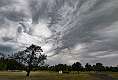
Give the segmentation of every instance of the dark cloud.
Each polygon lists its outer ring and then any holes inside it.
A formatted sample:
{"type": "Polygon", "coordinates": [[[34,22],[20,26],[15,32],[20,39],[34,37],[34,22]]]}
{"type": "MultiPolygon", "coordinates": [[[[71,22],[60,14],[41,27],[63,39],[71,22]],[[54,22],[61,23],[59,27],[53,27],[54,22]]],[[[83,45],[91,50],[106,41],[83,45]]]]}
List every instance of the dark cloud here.
{"type": "Polygon", "coordinates": [[[6,54],[14,54],[12,53],[16,50],[11,46],[13,45],[0,45],[0,52],[6,54]]]}
{"type": "Polygon", "coordinates": [[[2,37],[3,41],[6,41],[4,42],[12,40],[12,38],[6,37],[2,37]]]}
{"type": "Polygon", "coordinates": [[[10,0],[0,0],[0,7],[5,6],[9,4],[12,4],[13,2],[13,0],[8,1],[10,0]]]}
{"type": "MultiPolygon", "coordinates": [[[[67,49],[67,52],[71,51],[73,53],[69,54],[67,55],[72,57],[68,57],[67,61],[71,61],[66,63],[68,63],[69,63],[79,59],[76,58],[80,58],[80,59],[83,63],[88,62],[94,63],[95,62],[103,62],[106,64],[112,64],[113,66],[112,62],[116,63],[117,65],[116,59],[110,60],[114,57],[112,54],[116,55],[115,57],[117,57],[116,52],[118,51],[118,43],[117,45],[118,38],[117,36],[118,30],[117,26],[118,22],[118,7],[117,5],[118,1],[116,0],[24,0],[0,0],[0,42],[3,44],[0,44],[0,51],[2,52],[11,53],[16,50],[20,48],[24,45],[26,46],[28,42],[29,43],[35,43],[39,44],[40,40],[50,42],[50,44],[56,44],[56,40],[58,40],[59,46],[57,50],[55,46],[48,52],[52,52],[54,51],[56,55],[60,55],[60,57],[64,55],[60,54],[60,51],[62,54],[64,49],[67,49]],[[50,34],[49,31],[51,32],[52,36],[48,37],[48,39],[42,35],[49,34],[50,34]],[[75,52],[75,47],[79,45],[80,46],[77,51],[76,56],[75,55],[74,50],[75,52]],[[61,33],[61,37],[57,39],[55,37],[59,35],[55,34],[60,32],[61,33]],[[50,25],[47,23],[51,22],[55,22],[53,20],[57,20],[55,24],[50,25]],[[51,16],[49,16],[49,13],[51,13],[51,16]],[[62,19],[59,22],[58,19],[62,19]],[[44,30],[41,28],[45,28],[45,30],[44,30]],[[46,30],[50,30],[48,31],[44,31],[46,30]],[[59,16],[57,15],[60,14],[59,16]],[[50,18],[52,19],[51,21],[50,18]],[[37,34],[38,36],[35,35],[37,34]],[[110,58],[108,57],[111,56],[110,58]]],[[[54,60],[57,59],[52,57],[52,63],[57,63],[59,62],[54,60]]],[[[66,59],[62,58],[62,61],[67,62],[63,61],[66,59]]]]}

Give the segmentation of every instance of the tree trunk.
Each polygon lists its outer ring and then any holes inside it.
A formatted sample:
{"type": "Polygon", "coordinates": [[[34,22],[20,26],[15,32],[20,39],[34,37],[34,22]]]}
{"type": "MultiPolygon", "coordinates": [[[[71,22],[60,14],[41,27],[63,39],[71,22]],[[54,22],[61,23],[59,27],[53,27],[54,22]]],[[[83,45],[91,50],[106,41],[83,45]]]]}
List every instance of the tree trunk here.
{"type": "Polygon", "coordinates": [[[26,70],[27,74],[26,75],[28,78],[30,75],[31,67],[31,63],[29,63],[26,70]]]}
{"type": "Polygon", "coordinates": [[[77,71],[78,73],[79,76],[79,71],[77,71]]]}
{"type": "Polygon", "coordinates": [[[30,73],[30,69],[29,72],[28,70],[26,76],[29,77],[30,73]]]}

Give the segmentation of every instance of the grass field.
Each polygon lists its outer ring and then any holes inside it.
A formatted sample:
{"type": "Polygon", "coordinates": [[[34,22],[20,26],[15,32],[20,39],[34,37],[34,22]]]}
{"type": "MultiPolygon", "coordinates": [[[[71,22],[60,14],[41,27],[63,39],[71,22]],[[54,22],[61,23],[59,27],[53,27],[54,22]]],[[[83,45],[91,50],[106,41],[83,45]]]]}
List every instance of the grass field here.
{"type": "MultiPolygon", "coordinates": [[[[118,73],[112,73],[108,72],[106,73],[98,73],[90,72],[92,73],[86,72],[81,72],[79,75],[75,73],[63,74],[59,74],[55,72],[31,72],[30,79],[27,80],[118,80],[118,73]]],[[[26,79],[25,74],[26,76],[26,72],[0,72],[0,80],[25,80],[26,79]]]]}

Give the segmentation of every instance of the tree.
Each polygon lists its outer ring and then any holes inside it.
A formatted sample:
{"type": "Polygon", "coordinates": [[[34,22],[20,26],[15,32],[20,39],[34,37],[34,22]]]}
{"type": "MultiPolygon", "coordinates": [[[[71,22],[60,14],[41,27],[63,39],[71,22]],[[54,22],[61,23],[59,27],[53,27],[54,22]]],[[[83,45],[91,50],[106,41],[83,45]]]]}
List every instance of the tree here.
{"type": "Polygon", "coordinates": [[[6,65],[6,70],[24,70],[25,66],[24,65],[17,62],[16,60],[12,59],[5,59],[4,62],[6,65]]]}
{"type": "Polygon", "coordinates": [[[96,71],[103,71],[104,69],[104,67],[102,63],[96,63],[95,68],[96,71]]]}
{"type": "Polygon", "coordinates": [[[68,66],[65,64],[57,64],[59,65],[55,65],[55,71],[68,71],[68,66]]]}
{"type": "Polygon", "coordinates": [[[0,70],[23,70],[24,69],[24,65],[18,63],[16,60],[12,59],[5,58],[1,57],[0,60],[0,70]]]}
{"type": "Polygon", "coordinates": [[[72,69],[75,71],[78,71],[79,74],[79,72],[82,68],[82,66],[80,62],[77,62],[72,65],[72,69]]]}
{"type": "Polygon", "coordinates": [[[92,66],[88,63],[86,63],[85,67],[86,71],[91,71],[92,70],[92,66]]]}
{"type": "Polygon", "coordinates": [[[32,45],[28,47],[24,50],[23,51],[19,51],[13,55],[12,54],[12,58],[16,60],[18,63],[26,65],[26,69],[25,69],[27,73],[26,77],[27,76],[29,76],[30,72],[32,69],[34,67],[44,64],[45,59],[46,61],[47,56],[43,54],[41,54],[43,51],[40,46],[37,46],[32,44],[32,45]]]}

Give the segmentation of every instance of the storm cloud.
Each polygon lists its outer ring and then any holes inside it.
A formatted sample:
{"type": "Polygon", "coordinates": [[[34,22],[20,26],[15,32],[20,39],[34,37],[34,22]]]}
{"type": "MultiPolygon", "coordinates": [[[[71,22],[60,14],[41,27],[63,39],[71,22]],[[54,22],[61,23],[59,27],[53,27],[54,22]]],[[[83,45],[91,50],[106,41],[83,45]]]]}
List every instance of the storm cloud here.
{"type": "Polygon", "coordinates": [[[118,31],[118,26],[117,28],[118,22],[118,1],[116,0],[0,0],[0,52],[8,54],[11,54],[19,50],[23,49],[31,44],[34,44],[41,45],[45,53],[49,56],[47,62],[50,64],[64,63],[71,64],[76,61],[80,61],[83,63],[89,62],[90,63],[102,62],[106,65],[117,65],[118,63],[118,35],[117,37],[118,31]]]}

